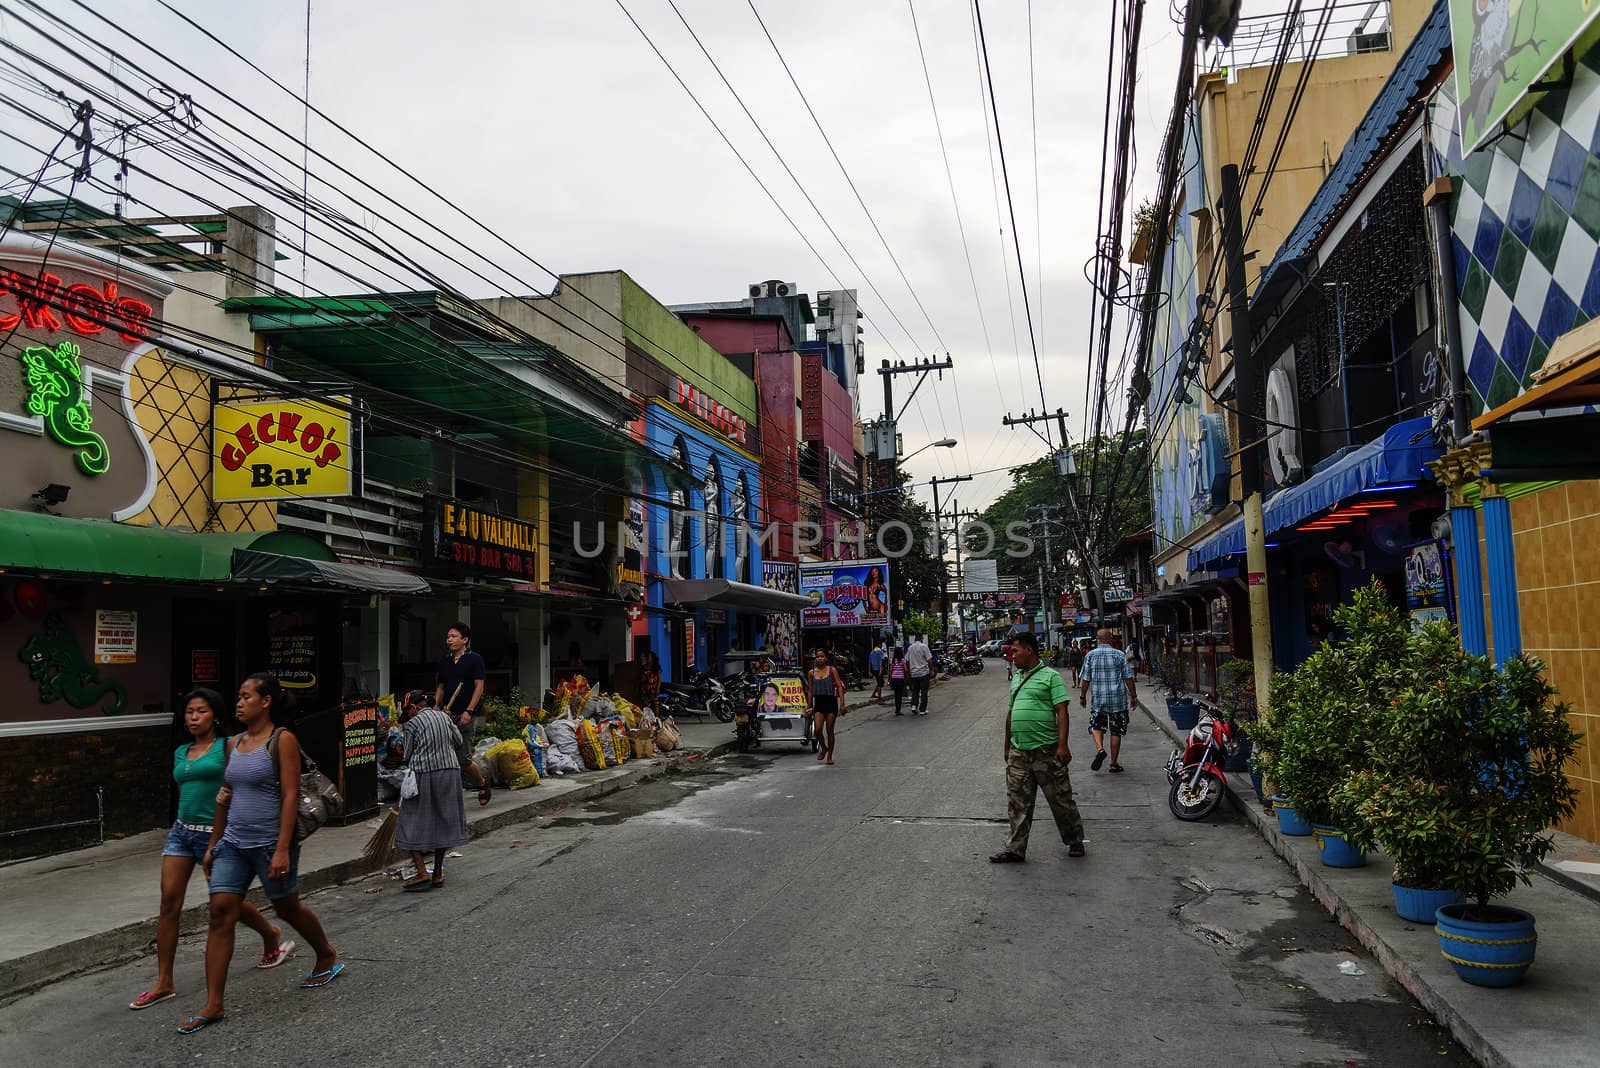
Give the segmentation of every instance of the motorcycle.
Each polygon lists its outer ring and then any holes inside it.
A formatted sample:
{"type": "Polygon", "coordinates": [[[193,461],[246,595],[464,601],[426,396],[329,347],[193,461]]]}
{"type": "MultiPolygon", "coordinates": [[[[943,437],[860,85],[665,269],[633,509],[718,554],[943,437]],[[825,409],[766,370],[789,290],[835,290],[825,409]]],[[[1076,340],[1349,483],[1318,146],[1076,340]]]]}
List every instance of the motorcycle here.
{"type": "Polygon", "coordinates": [[[1170,755],[1165,768],[1169,782],[1169,809],[1182,821],[1196,821],[1208,817],[1220,803],[1225,789],[1224,764],[1227,757],[1238,751],[1237,725],[1230,719],[1223,718],[1209,707],[1187,737],[1182,753],[1175,749],[1170,755]]]}
{"type": "Polygon", "coordinates": [[[663,698],[669,693],[677,695],[683,702],[683,711],[690,714],[711,714],[721,722],[731,722],[734,717],[734,704],[729,698],[721,681],[708,672],[700,672],[693,675],[689,683],[664,683],[661,691],[663,698]]]}
{"type": "Polygon", "coordinates": [[[959,673],[963,675],[975,675],[981,673],[984,669],[985,664],[982,656],[972,655],[966,655],[961,658],[959,673]]]}

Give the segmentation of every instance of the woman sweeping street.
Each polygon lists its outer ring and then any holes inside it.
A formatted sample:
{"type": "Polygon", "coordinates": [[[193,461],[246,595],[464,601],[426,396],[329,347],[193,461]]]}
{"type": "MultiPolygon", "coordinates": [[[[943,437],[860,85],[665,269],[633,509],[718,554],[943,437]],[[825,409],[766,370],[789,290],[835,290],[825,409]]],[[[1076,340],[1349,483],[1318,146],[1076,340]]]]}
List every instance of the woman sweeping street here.
{"type": "Polygon", "coordinates": [[[430,890],[444,886],[444,864],[447,851],[467,840],[465,805],[460,787],[460,765],[457,751],[461,744],[460,732],[449,716],[436,708],[419,707],[403,727],[408,767],[416,779],[417,795],[400,801],[396,845],[410,852],[415,874],[402,885],[404,890],[412,892],[430,890]],[[425,853],[432,851],[434,860],[431,877],[425,863],[425,853]]]}
{"type": "Polygon", "coordinates": [[[316,915],[299,900],[298,889],[299,844],[294,841],[302,764],[300,747],[293,733],[274,726],[274,716],[289,718],[294,700],[273,674],[260,672],[243,680],[238,691],[236,714],[246,732],[231,741],[224,780],[229,797],[219,799],[212,833],[202,862],[210,882],[210,917],[206,953],[207,1002],[201,1011],[192,1015],[178,1028],[180,1034],[190,1035],[223,1020],[226,980],[245,894],[258,879],[276,914],[296,930],[316,955],[312,970],[301,984],[302,989],[320,988],[332,982],[344,970],[316,915]]]}
{"type": "MultiPolygon", "coordinates": [[[[227,752],[226,740],[218,732],[224,709],[223,697],[211,689],[197,688],[184,698],[184,723],[193,741],[176,748],[173,777],[179,786],[178,812],[163,849],[157,943],[158,976],[153,986],[130,1002],[129,1009],[140,1010],[175,997],[174,967],[181,915],[193,869],[203,861],[211,838],[217,806],[217,796],[223,785],[227,752]]],[[[239,919],[262,937],[263,949],[256,967],[264,969],[278,966],[291,955],[296,943],[280,939],[281,932],[248,902],[241,902],[239,919]]]]}
{"type": "Polygon", "coordinates": [[[815,652],[813,668],[806,675],[806,690],[815,721],[814,736],[823,744],[817,759],[831,766],[834,762],[835,740],[835,725],[838,714],[844,711],[843,697],[845,686],[837,668],[833,666],[825,649],[819,648],[815,652]]]}

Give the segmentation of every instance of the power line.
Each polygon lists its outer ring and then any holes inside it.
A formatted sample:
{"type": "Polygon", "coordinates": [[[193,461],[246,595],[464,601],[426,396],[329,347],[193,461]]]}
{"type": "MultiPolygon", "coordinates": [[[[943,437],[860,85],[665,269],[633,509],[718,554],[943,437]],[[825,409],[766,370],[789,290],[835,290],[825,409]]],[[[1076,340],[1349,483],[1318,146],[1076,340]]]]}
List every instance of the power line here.
{"type": "MultiPolygon", "coordinates": [[[[1013,242],[1016,254],[1018,272],[1036,374],[1042,405],[1047,407],[1037,342],[1017,229],[1014,205],[1000,127],[997,103],[994,93],[992,74],[983,26],[980,0],[973,0],[973,8],[976,19],[985,77],[989,91],[989,100],[993,112],[995,137],[1005,186],[1007,207],[1011,223],[1013,242]]],[[[1047,425],[1046,436],[1048,440],[1049,430],[1047,425]]]]}

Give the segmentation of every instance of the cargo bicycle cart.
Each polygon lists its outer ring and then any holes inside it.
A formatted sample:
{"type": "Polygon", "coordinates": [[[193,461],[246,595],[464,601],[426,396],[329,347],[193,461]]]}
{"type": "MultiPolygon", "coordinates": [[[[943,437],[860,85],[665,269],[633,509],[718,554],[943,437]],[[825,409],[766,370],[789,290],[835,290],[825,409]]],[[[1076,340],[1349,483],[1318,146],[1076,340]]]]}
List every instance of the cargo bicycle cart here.
{"type": "Polygon", "coordinates": [[[818,741],[813,737],[812,722],[806,705],[804,676],[799,671],[774,671],[758,675],[755,686],[755,695],[737,710],[734,718],[740,752],[759,746],[762,740],[791,741],[816,749],[818,741]]]}

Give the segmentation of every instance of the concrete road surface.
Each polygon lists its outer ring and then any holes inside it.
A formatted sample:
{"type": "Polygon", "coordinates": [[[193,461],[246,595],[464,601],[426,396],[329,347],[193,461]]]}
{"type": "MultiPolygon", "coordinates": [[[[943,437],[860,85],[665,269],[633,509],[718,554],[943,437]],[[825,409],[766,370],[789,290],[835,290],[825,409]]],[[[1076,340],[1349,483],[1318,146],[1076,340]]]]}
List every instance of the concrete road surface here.
{"type": "Polygon", "coordinates": [[[717,762],[536,824],[500,831],[465,847],[440,891],[409,895],[382,875],[310,897],[349,968],[330,988],[299,991],[309,954],[275,971],[254,971],[255,937],[241,930],[224,1021],[190,1038],[173,1033],[180,1017],[203,1006],[202,938],[179,947],[179,999],[137,1013],[124,1006],[154,978],[151,960],[66,980],[0,1008],[0,1063],[69,1065],[781,1065],[1415,1065],[1471,1062],[1303,892],[1285,867],[1234,817],[1184,825],[1168,814],[1162,766],[1168,747],[1138,715],[1122,756],[1126,774],[1090,773],[1092,747],[1074,703],[1074,780],[1089,833],[1088,858],[1069,860],[1041,801],[1027,865],[989,865],[1005,834],[1002,768],[1003,671],[937,685],[928,717],[909,718],[861,702],[842,721],[835,767],[787,745],[717,762]]]}

